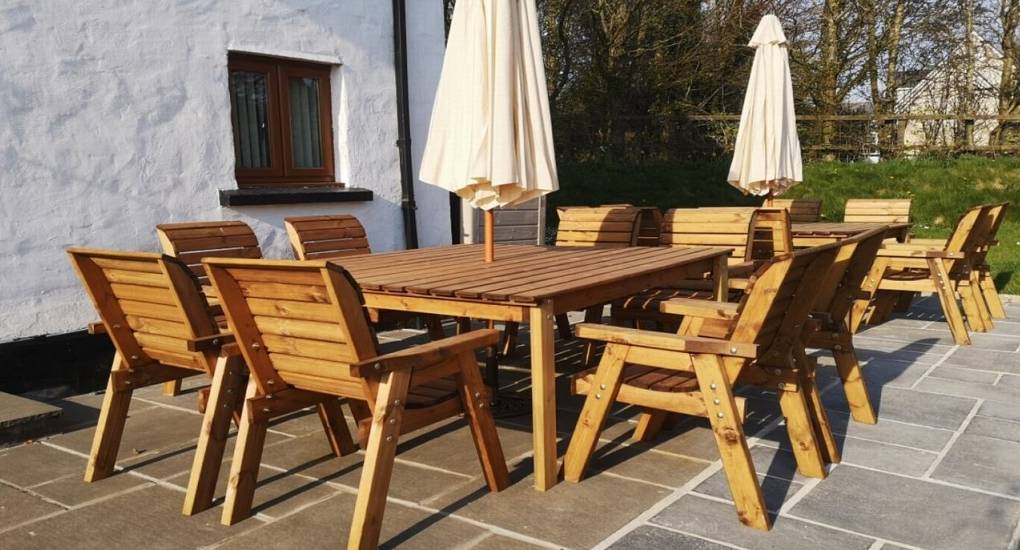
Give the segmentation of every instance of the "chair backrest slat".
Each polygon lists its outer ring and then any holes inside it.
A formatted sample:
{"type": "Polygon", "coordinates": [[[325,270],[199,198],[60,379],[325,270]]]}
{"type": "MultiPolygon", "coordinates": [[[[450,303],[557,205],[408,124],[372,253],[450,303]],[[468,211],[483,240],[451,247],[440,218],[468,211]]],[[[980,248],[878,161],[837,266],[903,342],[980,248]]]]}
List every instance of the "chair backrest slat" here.
{"type": "Polygon", "coordinates": [[[356,217],[351,215],[326,215],[320,216],[288,217],[284,221],[295,258],[302,260],[323,259],[331,259],[371,253],[370,247],[364,227],[356,217]]]}
{"type": "Polygon", "coordinates": [[[762,206],[769,208],[782,208],[788,210],[792,223],[812,223],[820,221],[822,201],[819,199],[795,198],[797,199],[766,199],[762,206]]]}
{"type": "Polygon", "coordinates": [[[158,238],[164,253],[178,258],[185,263],[198,279],[203,289],[209,286],[208,277],[201,264],[201,259],[205,257],[220,257],[257,259],[263,257],[256,234],[246,223],[239,221],[210,221],[161,224],[156,226],[158,238]]]}
{"type": "Polygon", "coordinates": [[[844,222],[851,223],[857,222],[870,223],[909,223],[912,199],[848,199],[845,206],[844,222]]]}
{"type": "Polygon", "coordinates": [[[72,247],[68,253],[116,348],[130,368],[140,367],[153,362],[197,370],[211,370],[211,364],[202,353],[189,351],[186,344],[189,339],[216,334],[218,330],[208,311],[208,305],[188,267],[177,259],[164,255],[149,253],[132,253],[72,247]]]}
{"type": "Polygon", "coordinates": [[[376,356],[376,347],[357,289],[349,275],[339,266],[321,261],[279,261],[223,259],[209,258],[205,263],[230,325],[261,392],[267,394],[292,386],[301,389],[351,396],[367,396],[363,380],[350,375],[349,365],[376,356]]]}
{"type": "Polygon", "coordinates": [[[755,208],[678,208],[667,211],[663,217],[660,244],[664,246],[676,247],[695,246],[718,246],[731,247],[733,250],[729,259],[731,264],[741,263],[750,259],[750,237],[755,217],[755,208]]]}
{"type": "Polygon", "coordinates": [[[638,245],[641,232],[641,209],[628,205],[609,205],[597,207],[562,207],[557,209],[559,220],[557,229],[556,246],[570,246],[612,248],[638,245]]]}

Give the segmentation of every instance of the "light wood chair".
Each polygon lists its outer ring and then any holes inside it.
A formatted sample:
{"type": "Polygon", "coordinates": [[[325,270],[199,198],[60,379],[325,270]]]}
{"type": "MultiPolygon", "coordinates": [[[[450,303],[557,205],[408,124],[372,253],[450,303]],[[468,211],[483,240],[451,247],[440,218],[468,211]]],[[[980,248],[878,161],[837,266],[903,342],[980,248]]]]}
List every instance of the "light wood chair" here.
{"type": "Polygon", "coordinates": [[[819,199],[798,198],[794,199],[766,199],[763,204],[763,207],[772,208],[782,208],[786,210],[790,213],[790,218],[793,223],[810,223],[819,222],[821,218],[821,213],[822,201],[819,199]]]}
{"type": "Polygon", "coordinates": [[[593,207],[557,207],[558,220],[556,246],[571,246],[609,248],[637,246],[648,237],[649,224],[655,225],[657,209],[638,208],[628,204],[618,204],[593,207]]]}
{"type": "MultiPolygon", "coordinates": [[[[1005,319],[1006,315],[1004,307],[995,285],[986,257],[991,248],[999,243],[996,239],[998,231],[1006,215],[1009,203],[988,204],[987,216],[989,216],[988,239],[984,245],[978,248],[973,267],[972,276],[976,276],[978,285],[991,319],[1005,319]]],[[[947,239],[926,239],[912,238],[909,242],[913,245],[923,245],[936,248],[944,248],[947,239]]]]}
{"type": "Polygon", "coordinates": [[[851,320],[851,329],[855,332],[862,323],[875,323],[884,318],[898,299],[898,293],[933,293],[937,295],[954,340],[958,345],[970,345],[970,339],[957,296],[959,294],[967,315],[967,321],[973,330],[984,330],[991,318],[986,319],[979,286],[972,284],[971,275],[978,251],[986,241],[991,225],[987,206],[979,206],[970,209],[959,219],[952,234],[942,247],[910,243],[885,243],[878,255],[868,278],[879,282],[874,291],[872,305],[867,308],[855,306],[851,320]]]}
{"type": "Polygon", "coordinates": [[[822,409],[812,405],[821,402],[810,371],[794,361],[793,352],[800,340],[814,301],[797,297],[812,294],[812,287],[825,276],[838,250],[833,244],[784,255],[767,262],[750,282],[745,296],[739,304],[674,298],[661,304],[664,311],[695,320],[687,327],[692,335],[677,335],[585,323],[578,326],[579,337],[606,342],[606,348],[598,367],[574,376],[573,391],[587,396],[563,462],[567,481],[580,481],[595,449],[610,408],[616,401],[651,409],[709,418],[740,522],[759,529],[769,529],[770,523],[743,429],[743,399],[734,396],[733,384],[748,379],[777,388],[800,471],[805,474],[824,478],[825,470],[819,432],[829,429],[822,409]]]}
{"type": "Polygon", "coordinates": [[[899,223],[909,223],[912,199],[848,199],[846,202],[843,221],[847,223],[880,223],[884,224],[899,223]]]}
{"type": "MultiPolygon", "coordinates": [[[[256,259],[262,257],[262,252],[257,238],[253,230],[243,221],[221,221],[192,222],[161,224],[156,226],[157,237],[164,253],[177,258],[186,264],[198,280],[208,301],[214,308],[218,306],[218,301],[201,264],[201,259],[206,256],[248,258],[256,259]]],[[[180,391],[180,381],[171,381],[164,385],[163,394],[170,396],[178,395],[180,391]]],[[[200,408],[205,404],[206,395],[203,391],[199,396],[200,408]]]]}
{"type": "MultiPolygon", "coordinates": [[[[371,250],[365,229],[358,219],[351,215],[322,215],[318,216],[290,217],[285,218],[284,222],[294,256],[297,260],[341,260],[345,257],[370,254],[371,250]]],[[[432,315],[421,315],[403,312],[369,309],[369,316],[373,323],[403,322],[423,318],[430,338],[435,341],[444,338],[445,334],[440,317],[432,315]]]]}
{"type": "MultiPolygon", "coordinates": [[[[268,422],[273,418],[318,403],[336,403],[335,397],[345,397],[359,421],[360,439],[368,441],[349,544],[349,548],[373,548],[377,545],[395,453],[400,435],[462,413],[466,414],[489,489],[499,491],[508,485],[507,469],[475,357],[475,350],[496,344],[498,333],[492,330],[480,330],[379,356],[356,283],[340,265],[318,261],[276,261],[209,258],[204,262],[251,376],[247,391],[221,522],[229,525],[249,516],[268,422]]],[[[335,407],[336,429],[342,448],[354,449],[339,407],[335,407]]],[[[210,401],[210,410],[219,405],[210,401]]]]}
{"type": "Polygon", "coordinates": [[[228,352],[232,340],[229,334],[222,334],[192,273],[184,263],[170,256],[151,253],[134,253],[71,247],[68,251],[73,265],[102,320],[103,325],[116,350],[85,475],[86,483],[102,479],[113,473],[133,391],[143,387],[181,379],[202,373],[215,378],[213,397],[220,406],[207,410],[202,434],[207,443],[194,457],[195,472],[188,485],[184,508],[187,515],[210,507],[232,415],[236,415],[240,404],[239,398],[247,378],[242,361],[228,352]],[[206,342],[200,350],[194,350],[190,344],[196,341],[206,342]]]}

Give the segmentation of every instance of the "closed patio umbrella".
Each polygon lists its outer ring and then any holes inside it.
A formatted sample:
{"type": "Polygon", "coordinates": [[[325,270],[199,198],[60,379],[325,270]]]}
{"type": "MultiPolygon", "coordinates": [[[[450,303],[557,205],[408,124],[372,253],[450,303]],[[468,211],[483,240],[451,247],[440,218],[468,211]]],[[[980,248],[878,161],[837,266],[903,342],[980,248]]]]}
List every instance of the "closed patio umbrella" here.
{"type": "Polygon", "coordinates": [[[497,207],[515,205],[556,190],[558,183],[541,45],[534,0],[459,0],[454,10],[446,52],[420,172],[421,180],[449,190],[486,212],[486,261],[492,261],[492,210],[497,207]]]}
{"type": "Polygon", "coordinates": [[[729,183],[745,193],[772,196],[779,194],[802,181],[802,159],[796,124],[793,93],[785,35],[778,18],[771,14],[763,17],[749,43],[756,51],[744,101],[734,154],[728,177],[729,183]]]}

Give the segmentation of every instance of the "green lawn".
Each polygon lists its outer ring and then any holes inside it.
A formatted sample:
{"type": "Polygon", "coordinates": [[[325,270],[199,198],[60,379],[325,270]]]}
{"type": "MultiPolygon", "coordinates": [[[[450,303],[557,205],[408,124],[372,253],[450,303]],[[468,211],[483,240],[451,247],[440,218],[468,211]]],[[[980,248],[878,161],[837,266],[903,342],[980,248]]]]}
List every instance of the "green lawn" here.
{"type": "MultiPolygon", "coordinates": [[[[946,237],[957,219],[969,206],[983,203],[1009,201],[1016,207],[1020,206],[1020,157],[989,159],[975,156],[949,159],[897,160],[875,164],[861,163],[816,162],[805,165],[804,183],[791,190],[786,196],[819,198],[823,200],[823,217],[828,220],[841,221],[846,198],[878,198],[911,197],[913,201],[914,234],[921,237],[946,237]]],[[[728,160],[698,165],[671,163],[649,163],[638,166],[576,165],[560,164],[561,191],[550,195],[549,206],[627,203],[658,206],[663,209],[712,205],[760,204],[760,199],[745,197],[725,183],[728,160]]],[[[1020,261],[1020,218],[1011,210],[998,235],[1000,245],[991,250],[990,259],[997,285],[1007,293],[1020,295],[1020,274],[1016,274],[1020,261]]],[[[555,226],[556,215],[551,211],[548,217],[551,226],[555,226]]]]}

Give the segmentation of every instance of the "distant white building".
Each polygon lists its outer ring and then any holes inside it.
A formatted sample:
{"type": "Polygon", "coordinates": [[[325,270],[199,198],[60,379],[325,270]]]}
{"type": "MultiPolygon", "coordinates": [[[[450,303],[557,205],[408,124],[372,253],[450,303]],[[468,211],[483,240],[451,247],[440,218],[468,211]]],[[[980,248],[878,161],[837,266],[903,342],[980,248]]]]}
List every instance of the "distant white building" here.
{"type": "MultiPolygon", "coordinates": [[[[968,108],[962,108],[961,103],[966,85],[965,46],[961,44],[949,57],[910,86],[899,87],[896,91],[897,113],[914,114],[951,115],[957,113],[966,113],[982,115],[995,115],[998,111],[998,99],[1003,57],[1000,51],[987,41],[975,34],[974,103],[968,108]]],[[[937,121],[909,121],[906,126],[903,145],[907,147],[932,146],[950,146],[958,143],[964,131],[962,122],[941,120],[937,121]]],[[[976,146],[989,145],[991,134],[998,124],[995,120],[979,120],[974,123],[973,141],[976,146]]]]}

